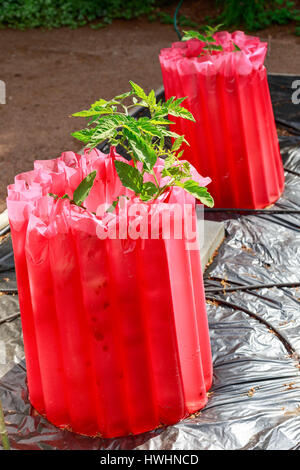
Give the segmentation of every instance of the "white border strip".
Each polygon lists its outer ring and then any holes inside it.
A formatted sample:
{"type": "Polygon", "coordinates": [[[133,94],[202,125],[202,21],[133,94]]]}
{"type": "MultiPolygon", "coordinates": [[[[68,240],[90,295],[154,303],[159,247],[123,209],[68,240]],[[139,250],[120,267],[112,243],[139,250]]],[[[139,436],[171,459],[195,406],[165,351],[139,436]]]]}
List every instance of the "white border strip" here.
{"type": "Polygon", "coordinates": [[[0,231],[9,225],[8,213],[6,208],[0,215],[0,231]]]}

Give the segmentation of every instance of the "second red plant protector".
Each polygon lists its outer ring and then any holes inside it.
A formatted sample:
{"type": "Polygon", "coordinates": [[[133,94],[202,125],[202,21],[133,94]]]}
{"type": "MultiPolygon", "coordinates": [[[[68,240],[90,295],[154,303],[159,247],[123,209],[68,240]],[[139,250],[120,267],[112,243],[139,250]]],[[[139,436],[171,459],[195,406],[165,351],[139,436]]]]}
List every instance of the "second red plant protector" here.
{"type": "Polygon", "coordinates": [[[216,44],[221,45],[224,50],[203,53],[204,42],[197,39],[174,43],[171,48],[161,50],[160,56],[166,99],[172,96],[187,97],[183,104],[190,110],[196,119],[196,123],[176,119],[176,123],[172,126],[172,130],[184,135],[191,145],[185,149],[185,158],[191,162],[201,174],[208,175],[212,180],[210,190],[215,200],[215,207],[252,208],[263,208],[275,202],[282,193],[284,186],[284,175],[265,68],[263,64],[268,46],[257,38],[238,31],[234,33],[220,32],[215,34],[216,44]],[[235,43],[240,50],[234,50],[235,43]]]}

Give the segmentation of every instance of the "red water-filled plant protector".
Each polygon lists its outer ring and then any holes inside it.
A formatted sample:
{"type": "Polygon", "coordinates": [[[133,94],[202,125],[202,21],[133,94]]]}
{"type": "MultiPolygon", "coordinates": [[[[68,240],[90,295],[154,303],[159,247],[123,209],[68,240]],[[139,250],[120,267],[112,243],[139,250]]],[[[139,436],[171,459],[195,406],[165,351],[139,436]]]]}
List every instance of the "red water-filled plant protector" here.
{"type": "MultiPolygon", "coordinates": [[[[15,257],[30,400],[36,410],[54,424],[83,434],[113,437],[144,432],[163,424],[174,423],[205,405],[212,378],[212,366],[199,249],[187,249],[188,237],[176,238],[171,228],[169,239],[162,239],[159,226],[158,235],[151,238],[135,237],[128,228],[130,219],[133,227],[138,227],[140,214],[129,213],[135,198],[130,190],[123,187],[115,169],[114,160],[123,160],[112,149],[109,156],[95,150],[80,156],[72,152],[65,152],[59,159],[35,162],[33,171],[16,176],[14,185],[9,186],[7,203],[15,257]],[[73,204],[67,199],[56,199],[49,196],[50,192],[60,196],[66,193],[71,196],[82,179],[95,170],[97,174],[92,190],[84,203],[85,209],[73,204]],[[127,195],[125,212],[98,212],[99,203],[109,204],[121,194],[127,195]],[[126,214],[130,218],[125,222],[126,234],[123,238],[104,238],[109,229],[119,229],[126,214]]],[[[172,214],[172,206],[192,203],[192,223],[196,224],[194,198],[180,187],[172,187],[157,200],[147,203],[146,207],[157,215],[168,214],[185,226],[185,215],[172,214]]],[[[161,178],[160,167],[163,163],[159,159],[154,168],[157,179],[161,178]]],[[[209,183],[209,179],[200,178],[202,187],[209,183]]]]}
{"type": "Polygon", "coordinates": [[[222,46],[222,50],[205,51],[205,43],[198,39],[174,43],[172,47],[161,51],[160,56],[166,99],[172,96],[187,97],[183,104],[195,117],[196,123],[177,120],[172,129],[184,135],[191,145],[184,153],[185,158],[191,162],[201,174],[209,175],[212,179],[210,190],[214,197],[216,207],[263,208],[276,201],[282,193],[284,185],[284,176],[267,79],[266,69],[263,65],[268,45],[256,38],[238,31],[233,33],[221,32],[215,34],[215,45],[222,46]]]}

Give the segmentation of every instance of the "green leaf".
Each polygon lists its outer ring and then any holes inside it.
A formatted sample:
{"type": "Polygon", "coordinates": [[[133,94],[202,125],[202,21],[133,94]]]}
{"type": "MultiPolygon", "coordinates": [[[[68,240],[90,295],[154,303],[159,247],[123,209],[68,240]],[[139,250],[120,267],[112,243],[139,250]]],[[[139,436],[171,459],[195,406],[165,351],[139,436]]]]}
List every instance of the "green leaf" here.
{"type": "Polygon", "coordinates": [[[185,97],[174,100],[172,96],[162,107],[162,115],[166,115],[168,114],[177,117],[181,117],[195,122],[195,120],[193,116],[186,108],[181,106],[181,103],[187,98],[185,97]]]}
{"type": "Polygon", "coordinates": [[[206,25],[204,29],[207,35],[208,34],[212,35],[215,34],[224,24],[222,23],[217,25],[214,27],[209,26],[211,25],[206,25]]]}
{"type": "Polygon", "coordinates": [[[99,115],[106,114],[113,114],[114,110],[112,106],[104,106],[106,107],[95,106],[93,109],[94,113],[99,115]]]}
{"type": "Polygon", "coordinates": [[[150,107],[154,107],[156,104],[156,100],[155,91],[152,89],[149,94],[148,97],[148,102],[150,107]]]}
{"type": "Polygon", "coordinates": [[[108,208],[106,211],[106,212],[111,213],[113,213],[120,200],[122,197],[128,199],[129,199],[129,197],[122,195],[121,195],[117,197],[108,208]]]}
{"type": "Polygon", "coordinates": [[[132,149],[135,159],[143,163],[144,167],[149,171],[151,171],[157,160],[157,156],[155,151],[151,144],[147,142],[142,136],[137,134],[133,131],[131,129],[125,128],[123,132],[128,140],[128,146],[132,149]]]}
{"type": "MultiPolygon", "coordinates": [[[[162,117],[160,118],[151,118],[149,122],[154,125],[167,125],[174,124],[174,122],[169,120],[170,119],[166,119],[162,117]]],[[[144,118],[139,118],[142,119],[144,118]]]]}
{"type": "Polygon", "coordinates": [[[233,43],[234,47],[234,51],[241,51],[241,47],[240,49],[239,46],[237,44],[233,43]]]}
{"type": "Polygon", "coordinates": [[[143,100],[142,101],[138,101],[137,99],[136,105],[139,106],[148,108],[149,106],[147,102],[143,100]]]}
{"type": "Polygon", "coordinates": [[[91,137],[90,141],[93,147],[97,146],[100,143],[109,138],[115,137],[117,135],[118,129],[122,127],[122,125],[129,123],[132,118],[130,116],[120,115],[110,115],[100,118],[97,123],[97,127],[94,130],[93,134],[91,137]]]}
{"type": "Polygon", "coordinates": [[[165,177],[165,176],[169,176],[176,179],[177,180],[181,180],[185,175],[185,174],[180,167],[174,166],[170,167],[165,167],[162,172],[162,176],[165,177]]]}
{"type": "Polygon", "coordinates": [[[87,121],[87,126],[91,126],[91,124],[92,124],[99,118],[99,114],[98,114],[94,116],[88,120],[87,121]]]}
{"type": "Polygon", "coordinates": [[[57,195],[52,193],[48,193],[48,195],[52,197],[56,200],[61,199],[67,199],[71,200],[69,196],[70,195],[64,194],[64,195],[60,197],[57,195]]]}
{"type": "Polygon", "coordinates": [[[54,198],[55,200],[59,199],[59,196],[53,193],[48,193],[48,196],[50,196],[54,198]]]}
{"type": "Polygon", "coordinates": [[[212,197],[205,187],[201,187],[196,181],[192,180],[189,180],[179,184],[181,186],[188,192],[203,203],[204,204],[209,207],[213,207],[214,205],[214,201],[212,197]]]}
{"type": "Polygon", "coordinates": [[[185,101],[187,98],[188,97],[183,97],[176,99],[174,98],[176,97],[172,97],[171,100],[172,100],[170,104],[168,99],[167,103],[166,101],[167,106],[170,106],[171,108],[180,106],[184,100],[185,101]]]}
{"type": "Polygon", "coordinates": [[[189,31],[183,31],[184,35],[182,39],[182,41],[187,41],[195,38],[205,42],[206,41],[206,37],[197,31],[191,30],[189,31]]]}
{"type": "Polygon", "coordinates": [[[204,28],[205,34],[205,35],[200,33],[200,32],[192,30],[190,31],[184,31],[184,35],[182,39],[182,41],[187,41],[191,39],[197,39],[203,42],[208,43],[212,43],[216,42],[216,40],[213,36],[213,34],[215,34],[219,28],[219,26],[218,25],[215,29],[209,26],[208,26],[204,28]]]}
{"type": "Polygon", "coordinates": [[[71,133],[72,136],[82,142],[86,144],[89,143],[92,137],[95,132],[95,129],[82,129],[82,130],[71,133]]]}
{"type": "Polygon", "coordinates": [[[158,189],[155,185],[154,183],[149,181],[144,183],[143,184],[140,195],[140,198],[144,201],[150,200],[153,196],[157,193],[158,189]]]}
{"type": "Polygon", "coordinates": [[[169,110],[169,114],[176,117],[181,117],[187,119],[191,121],[196,122],[194,117],[187,109],[183,108],[179,108],[177,109],[173,109],[169,110]]]}
{"type": "Polygon", "coordinates": [[[98,107],[102,107],[107,105],[108,103],[108,101],[103,99],[99,99],[101,100],[98,100],[91,105],[91,108],[98,107]]]}
{"type": "Polygon", "coordinates": [[[165,167],[163,171],[163,176],[170,176],[176,180],[180,180],[185,179],[191,177],[190,166],[189,162],[181,161],[179,161],[177,157],[173,154],[170,155],[170,156],[165,159],[165,167]]]}
{"type": "Polygon", "coordinates": [[[141,87],[132,81],[129,81],[129,82],[131,86],[133,91],[136,95],[147,103],[148,103],[148,97],[147,95],[141,87]]]}
{"type": "Polygon", "coordinates": [[[77,117],[91,117],[97,115],[99,115],[99,112],[95,110],[91,109],[89,110],[83,110],[72,114],[72,116],[77,117]]]}
{"type": "Polygon", "coordinates": [[[85,177],[79,185],[74,192],[73,196],[73,200],[75,204],[80,206],[88,196],[93,185],[97,172],[93,171],[85,177]]]}
{"type": "Polygon", "coordinates": [[[119,201],[119,197],[114,201],[112,202],[111,207],[110,205],[106,211],[108,213],[113,213],[119,201]]]}
{"type": "Polygon", "coordinates": [[[142,101],[138,103],[136,103],[140,106],[149,107],[151,111],[156,108],[156,99],[155,92],[152,88],[148,96],[145,92],[140,86],[135,83],[131,81],[130,82],[132,89],[132,90],[142,101]]]}
{"type": "Polygon", "coordinates": [[[220,45],[210,44],[208,44],[202,48],[205,50],[210,51],[212,50],[213,52],[214,50],[217,51],[222,51],[223,49],[224,48],[220,45]]]}
{"type": "Polygon", "coordinates": [[[114,101],[120,101],[126,98],[131,96],[132,95],[132,91],[128,92],[118,95],[114,98],[114,101]]]}
{"type": "Polygon", "coordinates": [[[181,146],[185,139],[184,140],[184,136],[181,136],[177,138],[174,142],[172,146],[171,151],[174,152],[178,150],[181,146]]]}
{"type": "MultiPolygon", "coordinates": [[[[178,137],[182,137],[180,135],[172,131],[167,130],[169,129],[163,129],[162,127],[162,134],[165,136],[171,137],[175,139],[180,138],[178,137]]],[[[183,142],[184,142],[188,145],[190,144],[184,139],[186,138],[183,138],[183,142]]]]}
{"type": "Polygon", "coordinates": [[[133,191],[137,194],[139,194],[142,188],[143,184],[143,177],[141,173],[134,167],[126,163],[121,161],[115,160],[115,164],[116,170],[121,181],[123,185],[133,191]]]}
{"type": "Polygon", "coordinates": [[[160,127],[152,123],[150,119],[146,117],[144,118],[140,118],[137,122],[137,128],[148,134],[152,136],[161,137],[163,136],[162,131],[160,127]]]}
{"type": "Polygon", "coordinates": [[[175,154],[173,153],[171,153],[165,158],[164,163],[166,169],[170,168],[176,161],[176,159],[177,159],[175,154]]]}
{"type": "MultiPolygon", "coordinates": [[[[189,164],[178,159],[183,155],[182,143],[188,143],[183,136],[168,129],[173,122],[167,116],[173,116],[196,121],[189,110],[181,105],[186,97],[177,98],[173,96],[164,103],[160,100],[157,104],[154,89],[147,95],[141,87],[130,81],[132,90],[126,93],[121,94],[109,101],[99,99],[93,104],[89,110],[84,110],[74,114],[88,119],[87,128],[71,134],[82,141],[91,149],[106,140],[111,145],[122,145],[135,162],[141,162],[143,167],[140,171],[134,166],[123,161],[115,160],[115,167],[123,186],[131,190],[143,200],[148,201],[169,187],[175,184],[182,187],[207,204],[212,204],[212,199],[205,188],[200,188],[196,182],[187,180],[191,175],[189,164]],[[164,168],[161,175],[172,177],[168,184],[160,188],[151,181],[144,182],[144,174],[147,173],[153,177],[153,168],[158,158],[158,156],[166,155],[164,168]],[[133,97],[133,102],[149,108],[151,117],[143,117],[136,119],[129,115],[127,106],[123,105],[120,111],[120,101],[129,97],[133,97]],[[164,149],[165,137],[170,137],[175,140],[171,150],[164,149]]],[[[88,194],[90,189],[84,185],[90,182],[84,180],[74,193],[74,198],[71,202],[82,206],[82,202],[88,194]]],[[[208,40],[215,41],[210,34],[206,37],[206,45],[208,40]]],[[[117,201],[111,205],[111,211],[116,207],[117,201]]]]}

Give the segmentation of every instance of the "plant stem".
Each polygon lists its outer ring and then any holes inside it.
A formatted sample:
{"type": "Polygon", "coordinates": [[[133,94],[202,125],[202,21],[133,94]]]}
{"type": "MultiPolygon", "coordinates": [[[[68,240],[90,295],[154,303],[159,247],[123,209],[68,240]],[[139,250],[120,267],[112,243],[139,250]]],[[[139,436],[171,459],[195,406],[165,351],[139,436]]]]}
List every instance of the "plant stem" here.
{"type": "Polygon", "coordinates": [[[5,450],[10,450],[10,447],[9,440],[6,428],[5,423],[2,405],[0,399],[0,434],[2,441],[4,451],[5,450]]]}
{"type": "Polygon", "coordinates": [[[159,191],[160,189],[160,187],[154,171],[153,169],[152,172],[152,173],[154,177],[156,184],[156,185],[159,191]]]}

